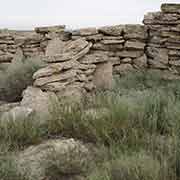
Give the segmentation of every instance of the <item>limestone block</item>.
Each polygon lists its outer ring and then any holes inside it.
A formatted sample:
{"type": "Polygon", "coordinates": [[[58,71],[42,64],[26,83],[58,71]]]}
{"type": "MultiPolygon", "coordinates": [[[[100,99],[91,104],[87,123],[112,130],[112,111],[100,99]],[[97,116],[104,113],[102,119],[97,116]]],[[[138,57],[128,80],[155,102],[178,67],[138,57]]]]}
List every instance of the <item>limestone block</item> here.
{"type": "Polygon", "coordinates": [[[122,44],[107,44],[99,43],[95,43],[94,45],[93,43],[92,49],[96,50],[107,51],[115,51],[122,50],[124,48],[122,44]]]}
{"type": "Polygon", "coordinates": [[[46,67],[38,70],[38,71],[34,73],[33,78],[33,79],[37,79],[43,77],[50,76],[54,74],[60,73],[62,71],[68,70],[76,66],[77,64],[78,66],[78,62],[74,61],[70,60],[72,61],[68,61],[60,63],[54,63],[50,64],[46,67]]]}
{"type": "Polygon", "coordinates": [[[70,70],[66,71],[62,73],[58,74],[54,74],[51,76],[42,77],[35,80],[34,85],[34,86],[39,87],[40,87],[49,83],[63,81],[67,80],[71,79],[70,80],[76,76],[77,74],[76,70],[70,70]]]}
{"type": "Polygon", "coordinates": [[[155,62],[159,62],[166,65],[167,63],[168,65],[168,49],[164,48],[148,47],[147,48],[147,56],[153,59],[154,59],[155,62]]]}
{"type": "Polygon", "coordinates": [[[46,48],[46,50],[45,55],[48,56],[53,56],[57,54],[61,54],[63,52],[63,48],[64,48],[66,43],[62,41],[58,38],[56,38],[50,41],[49,42],[46,48]]]}
{"type": "Polygon", "coordinates": [[[146,44],[138,41],[126,41],[125,46],[123,46],[127,49],[129,49],[132,50],[130,49],[135,50],[144,50],[145,45],[146,44]]]}
{"type": "Polygon", "coordinates": [[[134,39],[145,40],[147,37],[147,29],[142,25],[136,24],[132,25],[128,24],[130,25],[125,25],[124,32],[124,38],[127,39],[134,39]]]}
{"type": "Polygon", "coordinates": [[[154,25],[176,25],[180,24],[180,14],[165,14],[161,12],[155,12],[153,13],[149,13],[146,15],[144,17],[143,23],[147,25],[149,24],[154,25]]]}
{"type": "Polygon", "coordinates": [[[131,50],[125,50],[121,51],[117,52],[116,51],[115,56],[118,56],[122,58],[130,57],[131,58],[136,58],[142,56],[144,53],[144,51],[137,50],[139,51],[131,50]]]}
{"type": "Polygon", "coordinates": [[[100,33],[102,33],[106,35],[117,36],[121,36],[123,32],[124,26],[125,25],[118,25],[114,26],[108,26],[102,27],[98,29],[100,33]]]}
{"type": "Polygon", "coordinates": [[[133,66],[130,64],[120,64],[122,65],[114,66],[113,71],[114,73],[124,75],[134,70],[133,66]]]}
{"type": "Polygon", "coordinates": [[[142,68],[146,68],[147,66],[147,58],[145,54],[144,55],[138,58],[133,59],[134,66],[141,69],[142,68]]]}
{"type": "Polygon", "coordinates": [[[96,88],[101,89],[111,89],[112,87],[112,83],[113,79],[112,74],[112,63],[110,62],[103,62],[105,63],[101,63],[97,65],[94,75],[93,82],[96,87],[96,88]]]}
{"type": "Polygon", "coordinates": [[[106,45],[107,43],[107,45],[112,44],[123,44],[125,42],[122,38],[121,40],[102,40],[101,43],[106,45]]]}
{"type": "Polygon", "coordinates": [[[95,64],[99,63],[106,62],[110,59],[109,58],[107,54],[102,52],[101,53],[99,52],[93,52],[95,53],[88,54],[84,56],[84,57],[79,60],[80,63],[85,64],[95,64]]]}
{"type": "Polygon", "coordinates": [[[128,58],[123,58],[119,61],[123,63],[127,63],[131,64],[132,62],[132,58],[126,57],[128,58]]]}

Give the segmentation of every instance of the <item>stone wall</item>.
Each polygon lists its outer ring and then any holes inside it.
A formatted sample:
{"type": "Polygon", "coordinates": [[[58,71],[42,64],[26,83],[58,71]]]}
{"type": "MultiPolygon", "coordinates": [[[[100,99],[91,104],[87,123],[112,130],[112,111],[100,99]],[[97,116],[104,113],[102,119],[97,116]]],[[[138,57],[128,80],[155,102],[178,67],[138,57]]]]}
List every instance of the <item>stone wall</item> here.
{"type": "Polygon", "coordinates": [[[18,47],[21,48],[25,57],[34,56],[40,56],[48,65],[34,74],[34,86],[38,87],[46,91],[52,91],[62,95],[69,96],[75,94],[79,94],[91,91],[96,88],[108,89],[112,87],[112,82],[113,74],[118,74],[123,75],[130,71],[135,70],[152,69],[161,70],[170,77],[169,73],[176,76],[170,76],[173,77],[178,77],[179,73],[180,61],[180,4],[162,4],[161,8],[161,12],[149,13],[144,17],[144,25],[123,25],[109,26],[97,28],[87,28],[70,31],[66,30],[64,26],[40,27],[31,32],[3,31],[0,34],[0,45],[1,49],[0,54],[0,63],[10,62],[13,61],[13,55],[16,51],[18,47]]]}
{"type": "Polygon", "coordinates": [[[148,13],[144,18],[144,24],[148,31],[148,37],[147,44],[146,53],[148,57],[149,68],[153,68],[160,69],[164,71],[169,71],[175,74],[179,75],[180,59],[180,8],[180,4],[162,4],[161,8],[161,12],[148,13]]]}

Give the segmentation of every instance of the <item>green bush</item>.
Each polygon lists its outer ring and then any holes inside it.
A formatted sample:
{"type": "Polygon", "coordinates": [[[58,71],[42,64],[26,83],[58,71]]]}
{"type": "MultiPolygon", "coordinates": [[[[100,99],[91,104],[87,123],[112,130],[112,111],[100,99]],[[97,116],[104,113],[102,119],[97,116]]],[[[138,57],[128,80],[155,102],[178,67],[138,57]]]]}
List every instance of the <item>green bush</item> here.
{"type": "Polygon", "coordinates": [[[1,101],[14,102],[19,101],[21,98],[22,91],[28,86],[33,84],[33,79],[32,77],[35,71],[36,72],[41,66],[42,68],[43,64],[39,58],[30,58],[22,61],[18,61],[9,65],[7,69],[4,72],[2,76],[0,76],[0,99],[1,101]]]}

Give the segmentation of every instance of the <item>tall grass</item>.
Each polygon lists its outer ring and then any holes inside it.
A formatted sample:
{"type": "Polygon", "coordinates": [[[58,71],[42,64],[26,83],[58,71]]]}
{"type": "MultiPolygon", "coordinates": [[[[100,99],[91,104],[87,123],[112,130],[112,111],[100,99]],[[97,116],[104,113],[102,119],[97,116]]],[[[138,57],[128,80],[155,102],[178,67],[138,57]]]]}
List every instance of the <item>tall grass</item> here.
{"type": "Polygon", "coordinates": [[[180,97],[180,81],[169,81],[163,80],[159,75],[139,73],[137,74],[134,73],[116,81],[116,85],[112,91],[101,92],[97,92],[95,96],[91,99],[90,103],[80,104],[75,105],[65,104],[55,101],[52,102],[53,105],[49,109],[52,115],[52,119],[46,119],[43,128],[38,124],[38,120],[34,118],[27,120],[13,121],[9,119],[9,123],[0,125],[0,142],[6,141],[14,146],[24,146],[39,143],[42,139],[64,137],[72,137],[88,143],[90,142],[99,147],[104,147],[105,151],[103,160],[97,165],[96,169],[88,178],[88,180],[115,180],[120,179],[127,180],[131,179],[140,180],[178,180],[180,177],[180,140],[179,142],[180,134],[180,97]]]}

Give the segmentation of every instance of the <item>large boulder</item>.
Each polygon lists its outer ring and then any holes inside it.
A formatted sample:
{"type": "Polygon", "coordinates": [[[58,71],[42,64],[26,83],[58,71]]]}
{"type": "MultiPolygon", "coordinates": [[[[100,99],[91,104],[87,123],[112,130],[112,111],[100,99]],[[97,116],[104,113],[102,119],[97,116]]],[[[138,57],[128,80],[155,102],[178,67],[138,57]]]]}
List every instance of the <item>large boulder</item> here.
{"type": "Polygon", "coordinates": [[[37,146],[32,146],[19,153],[16,158],[17,166],[18,173],[24,177],[28,179],[35,178],[37,179],[56,178],[64,179],[65,178],[67,179],[79,176],[83,176],[87,174],[91,169],[92,162],[91,161],[92,157],[87,147],[80,142],[73,139],[59,139],[57,140],[50,140],[44,143],[37,146]]]}
{"type": "Polygon", "coordinates": [[[51,118],[51,114],[50,110],[51,106],[54,101],[58,101],[56,95],[54,93],[50,92],[44,92],[40,89],[35,87],[28,87],[23,93],[23,98],[20,104],[20,108],[29,108],[33,110],[36,114],[37,119],[40,119],[38,120],[43,122],[42,123],[48,119],[49,118],[51,118]]]}

